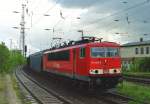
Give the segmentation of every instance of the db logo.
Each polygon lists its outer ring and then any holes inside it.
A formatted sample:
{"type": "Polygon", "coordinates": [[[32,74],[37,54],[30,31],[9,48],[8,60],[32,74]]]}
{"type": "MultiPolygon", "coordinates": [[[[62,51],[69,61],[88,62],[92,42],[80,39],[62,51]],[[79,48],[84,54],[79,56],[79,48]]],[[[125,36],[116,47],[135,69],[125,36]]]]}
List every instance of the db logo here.
{"type": "Polygon", "coordinates": [[[56,69],[57,68],[60,68],[60,65],[59,64],[55,64],[56,69]]]}
{"type": "Polygon", "coordinates": [[[54,68],[60,68],[60,65],[55,63],[52,65],[54,68]]]}

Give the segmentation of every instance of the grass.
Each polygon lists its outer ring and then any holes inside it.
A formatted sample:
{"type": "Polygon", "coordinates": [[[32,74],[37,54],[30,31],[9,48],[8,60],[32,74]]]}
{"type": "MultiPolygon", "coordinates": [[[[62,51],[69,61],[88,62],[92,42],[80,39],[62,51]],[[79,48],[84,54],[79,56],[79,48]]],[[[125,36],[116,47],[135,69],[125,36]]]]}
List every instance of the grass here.
{"type": "MultiPolygon", "coordinates": [[[[118,88],[119,93],[123,94],[127,96],[129,96],[139,101],[146,102],[150,103],[150,87],[138,85],[130,82],[125,82],[127,81],[123,82],[123,85],[118,85],[117,90],[118,88]]],[[[141,103],[133,102],[128,103],[131,104],[139,104],[141,103]]]]}
{"type": "Polygon", "coordinates": [[[133,76],[137,77],[141,77],[150,78],[150,72],[124,72],[123,75],[133,76]]]}
{"type": "Polygon", "coordinates": [[[0,104],[8,104],[8,102],[6,92],[6,86],[5,82],[4,75],[0,74],[0,104]]]}
{"type": "MultiPolygon", "coordinates": [[[[6,82],[5,74],[0,74],[0,104],[9,104],[9,101],[7,100],[9,100],[7,96],[8,96],[7,93],[7,86],[5,82],[6,82]]],[[[17,100],[18,98],[22,104],[31,104],[29,100],[27,98],[26,100],[25,94],[24,96],[20,89],[16,79],[14,75],[10,75],[11,77],[12,84],[13,88],[14,89],[17,96],[17,100]]]]}

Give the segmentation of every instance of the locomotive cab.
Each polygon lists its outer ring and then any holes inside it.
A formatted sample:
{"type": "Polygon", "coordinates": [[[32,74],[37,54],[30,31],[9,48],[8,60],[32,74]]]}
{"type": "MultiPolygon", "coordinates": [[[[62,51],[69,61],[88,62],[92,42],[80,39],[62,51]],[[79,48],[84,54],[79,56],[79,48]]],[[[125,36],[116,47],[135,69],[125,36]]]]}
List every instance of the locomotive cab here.
{"type": "Polygon", "coordinates": [[[78,57],[75,59],[75,63],[76,67],[74,68],[75,74],[75,78],[79,79],[80,80],[89,81],[90,83],[94,83],[94,85],[100,85],[104,87],[104,86],[110,88],[115,87],[116,84],[120,81],[121,75],[121,59],[119,53],[119,45],[115,43],[111,42],[93,42],[85,45],[80,46],[77,50],[77,53],[76,51],[78,57]]]}
{"type": "Polygon", "coordinates": [[[121,65],[120,61],[121,62],[119,55],[119,48],[117,47],[91,47],[90,51],[90,55],[91,59],[90,66],[89,74],[92,75],[105,75],[109,76],[116,75],[120,74],[120,66],[121,68],[120,63],[121,65]]]}
{"type": "Polygon", "coordinates": [[[120,80],[121,78],[121,59],[119,55],[119,45],[112,43],[108,43],[109,42],[105,43],[101,43],[98,47],[98,45],[94,46],[90,46],[89,49],[89,59],[90,57],[88,73],[90,78],[90,83],[96,83],[94,84],[99,85],[106,88],[110,88],[115,87],[120,80]]]}

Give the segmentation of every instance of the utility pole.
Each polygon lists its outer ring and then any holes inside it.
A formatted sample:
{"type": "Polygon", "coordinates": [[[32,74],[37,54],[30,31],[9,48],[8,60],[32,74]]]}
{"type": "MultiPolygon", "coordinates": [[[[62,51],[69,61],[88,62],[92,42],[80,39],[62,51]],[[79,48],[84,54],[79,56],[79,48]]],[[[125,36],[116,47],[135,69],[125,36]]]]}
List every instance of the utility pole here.
{"type": "Polygon", "coordinates": [[[20,22],[20,25],[21,25],[21,30],[20,30],[20,34],[22,34],[20,35],[20,49],[22,50],[22,54],[23,54],[23,56],[25,56],[25,7],[26,5],[25,4],[22,4],[22,14],[21,14],[21,22],[20,22]],[[22,44],[22,47],[21,47],[22,44]],[[21,49],[22,48],[22,49],[21,49]]]}
{"type": "Polygon", "coordinates": [[[13,45],[12,40],[12,39],[10,39],[10,51],[12,48],[12,43],[13,45]]]}

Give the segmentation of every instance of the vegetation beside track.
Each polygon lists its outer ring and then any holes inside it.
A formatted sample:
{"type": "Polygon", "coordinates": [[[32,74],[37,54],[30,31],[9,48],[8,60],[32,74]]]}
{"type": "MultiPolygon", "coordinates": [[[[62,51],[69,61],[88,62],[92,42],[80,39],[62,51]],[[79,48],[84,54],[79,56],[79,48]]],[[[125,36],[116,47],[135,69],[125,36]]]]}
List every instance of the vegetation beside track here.
{"type": "Polygon", "coordinates": [[[145,78],[150,78],[150,63],[149,65],[150,61],[150,57],[146,57],[144,58],[137,58],[133,59],[133,61],[134,62],[130,63],[129,69],[127,69],[123,67],[122,70],[123,75],[126,76],[136,77],[145,78]]]}
{"type": "Polygon", "coordinates": [[[25,58],[22,56],[20,51],[18,50],[10,50],[6,47],[4,43],[0,43],[0,73],[12,73],[13,69],[17,66],[25,63],[25,58]]]}
{"type": "Polygon", "coordinates": [[[0,74],[0,104],[14,104],[14,101],[16,101],[16,102],[15,104],[31,104],[31,102],[25,97],[26,96],[21,93],[23,93],[20,89],[16,79],[14,75],[10,74],[0,74]],[[8,79],[7,80],[6,76],[9,76],[11,80],[10,79],[11,83],[7,83],[8,79]],[[12,88],[9,87],[11,86],[12,88]],[[11,93],[12,95],[9,94],[11,93]],[[12,101],[13,99],[13,102],[10,101],[12,101]],[[12,93],[13,92],[15,93],[12,93]]]}
{"type": "Polygon", "coordinates": [[[132,63],[130,63],[129,69],[125,69],[127,68],[123,66],[122,68],[123,72],[133,72],[131,73],[137,72],[146,73],[150,73],[150,63],[149,65],[150,61],[150,57],[147,57],[143,58],[137,58],[133,59],[132,63]]]}
{"type": "Polygon", "coordinates": [[[0,104],[8,104],[8,102],[6,94],[6,86],[5,82],[4,75],[0,74],[0,104]]]}
{"type": "Polygon", "coordinates": [[[21,93],[19,86],[13,74],[13,72],[16,67],[25,63],[25,58],[24,58],[19,50],[10,50],[6,47],[5,43],[1,42],[3,43],[0,43],[0,104],[10,104],[8,103],[12,100],[8,99],[10,95],[8,94],[12,93],[10,91],[14,92],[17,97],[15,98],[18,103],[19,99],[21,99],[21,102],[19,104],[22,102],[22,103],[26,104],[30,104],[28,103],[23,102],[23,98],[24,99],[22,94],[21,93]],[[9,76],[11,78],[10,83],[6,83],[7,81],[6,75],[7,76],[9,76]],[[11,85],[11,89],[10,87],[11,85]]]}
{"type": "MultiPolygon", "coordinates": [[[[124,81],[122,85],[120,83],[120,86],[119,84],[117,88],[119,92],[120,93],[127,96],[131,97],[138,101],[150,103],[150,87],[138,85],[133,83],[124,81]]],[[[139,103],[131,102],[128,104],[141,104],[139,103]]]]}
{"type": "Polygon", "coordinates": [[[150,72],[124,72],[123,75],[126,76],[130,76],[144,78],[150,78],[150,72]]]}

